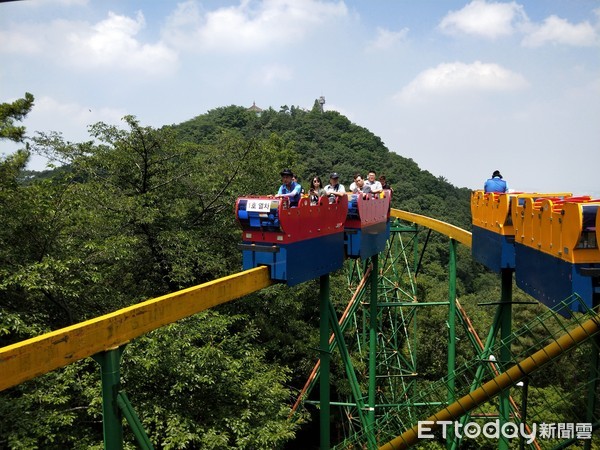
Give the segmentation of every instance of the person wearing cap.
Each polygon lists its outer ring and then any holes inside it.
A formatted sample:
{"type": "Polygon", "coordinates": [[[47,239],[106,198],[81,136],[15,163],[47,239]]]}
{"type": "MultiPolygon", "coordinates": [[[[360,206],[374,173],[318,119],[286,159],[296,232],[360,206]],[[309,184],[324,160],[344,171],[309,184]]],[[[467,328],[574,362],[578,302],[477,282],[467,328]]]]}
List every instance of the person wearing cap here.
{"type": "Polygon", "coordinates": [[[328,195],[331,203],[337,197],[341,197],[346,195],[346,191],[344,186],[339,183],[339,174],[335,172],[330,174],[330,184],[326,185],[325,188],[326,195],[328,195]]]}
{"type": "Polygon", "coordinates": [[[484,184],[484,192],[486,193],[490,192],[499,193],[503,193],[508,192],[508,187],[506,181],[502,179],[502,176],[498,170],[495,170],[493,173],[491,178],[487,180],[484,184]]]}
{"type": "Polygon", "coordinates": [[[290,203],[291,207],[298,205],[299,200],[301,196],[302,188],[300,184],[293,180],[294,175],[290,169],[283,169],[280,174],[282,178],[282,184],[279,189],[277,195],[276,193],[275,198],[288,198],[290,203]]]}

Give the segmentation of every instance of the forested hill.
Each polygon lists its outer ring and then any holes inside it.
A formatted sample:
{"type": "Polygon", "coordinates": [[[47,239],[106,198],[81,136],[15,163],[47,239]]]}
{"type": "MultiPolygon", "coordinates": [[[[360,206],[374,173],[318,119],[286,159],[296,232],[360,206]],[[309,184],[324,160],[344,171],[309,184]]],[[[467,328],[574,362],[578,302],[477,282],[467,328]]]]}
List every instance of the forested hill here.
{"type": "MultiPolygon", "coordinates": [[[[350,184],[353,172],[373,170],[386,175],[394,190],[393,206],[440,219],[469,229],[469,190],[457,188],[419,168],[416,163],[388,150],[379,138],[336,112],[283,107],[278,111],[269,108],[258,115],[243,107],[229,106],[212,110],[184,123],[156,128],[144,126],[133,116],[126,116],[120,126],[97,123],[90,126],[91,142],[66,142],[60,133],[40,133],[29,141],[30,147],[0,160],[0,347],[172,292],[241,271],[240,232],[233,213],[236,198],[242,195],[275,193],[281,182],[279,172],[289,166],[306,182],[315,173],[326,180],[331,171],[340,172],[343,184],[350,184]],[[57,169],[38,174],[25,171],[30,152],[58,161],[57,169]]],[[[301,412],[297,421],[288,421],[290,405],[310,372],[319,346],[318,279],[290,288],[280,284],[154,331],[126,345],[122,363],[122,384],[157,448],[246,449],[317,448],[300,441],[316,434],[299,427],[308,417],[301,412]]],[[[102,435],[99,368],[90,358],[0,393],[0,448],[102,448],[102,435]]],[[[432,236],[419,275],[419,300],[446,298],[448,247],[445,238],[432,236]]],[[[458,261],[458,295],[468,295],[484,286],[480,272],[466,255],[458,261]]],[[[428,377],[435,380],[445,373],[436,340],[424,339],[423,352],[428,377]]],[[[344,308],[348,298],[346,275],[341,271],[332,275],[331,294],[336,307],[344,308]]],[[[347,387],[339,376],[331,390],[341,397],[347,387]]],[[[443,329],[444,317],[440,318],[422,329],[443,329]]]]}
{"type": "MultiPolygon", "coordinates": [[[[320,106],[315,99],[315,105],[310,112],[296,107],[283,106],[277,111],[272,108],[256,113],[240,106],[232,106],[217,108],[175,127],[182,138],[200,144],[208,144],[216,141],[219,135],[225,131],[235,130],[246,138],[263,139],[277,139],[281,148],[289,152],[287,163],[307,186],[311,176],[319,175],[326,185],[329,172],[340,172],[341,183],[348,187],[357,171],[365,176],[369,170],[375,170],[378,175],[385,175],[394,190],[393,207],[431,216],[452,223],[465,229],[470,229],[469,189],[454,187],[442,177],[436,177],[427,171],[421,170],[416,162],[386,148],[381,139],[365,128],[355,124],[336,111],[321,111],[320,106]]],[[[280,183],[278,172],[265,181],[265,193],[277,188],[280,183]]],[[[448,151],[440,147],[440,152],[448,151]]]]}

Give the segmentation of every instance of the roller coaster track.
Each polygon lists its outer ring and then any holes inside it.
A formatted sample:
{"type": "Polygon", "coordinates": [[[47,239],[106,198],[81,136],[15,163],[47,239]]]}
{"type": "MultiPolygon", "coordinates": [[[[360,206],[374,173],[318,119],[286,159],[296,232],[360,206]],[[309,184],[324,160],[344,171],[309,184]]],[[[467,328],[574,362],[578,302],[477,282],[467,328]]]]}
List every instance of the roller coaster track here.
{"type": "MultiPolygon", "coordinates": [[[[234,300],[272,285],[268,268],[259,267],[222,278],[200,285],[150,300],[80,323],[1,348],[0,353],[0,391],[4,390],[87,357],[116,348],[146,333],[202,311],[234,300]]],[[[549,361],[558,357],[596,334],[600,331],[600,315],[596,315],[575,329],[568,332],[531,356],[520,361],[473,392],[468,394],[431,416],[430,420],[442,420],[455,419],[487,401],[507,386],[514,384],[549,361]]],[[[471,233],[447,223],[435,219],[401,210],[392,209],[390,216],[433,230],[471,248],[471,233]]],[[[409,447],[417,441],[417,428],[412,428],[379,448],[390,450],[409,447]]]]}
{"type": "MultiPolygon", "coordinates": [[[[0,349],[0,391],[21,383],[100,352],[114,348],[155,329],[213,307],[239,298],[269,286],[273,283],[266,268],[259,267],[215,280],[210,282],[150,300],[83,322],[4,347],[0,349]]],[[[415,223],[439,232],[470,246],[470,233],[457,227],[434,219],[400,210],[392,209],[391,216],[415,223]]]]}
{"type": "MultiPolygon", "coordinates": [[[[600,313],[591,318],[563,335],[532,355],[520,361],[504,372],[500,373],[492,379],[474,391],[469,393],[426,419],[430,423],[456,420],[476,407],[494,397],[501,391],[517,383],[536,370],[570,350],[576,346],[597,334],[600,330],[600,313]]],[[[408,448],[416,443],[419,439],[417,425],[406,431],[401,435],[393,439],[384,445],[380,446],[378,450],[399,450],[408,448]]]]}
{"type": "Polygon", "coordinates": [[[436,219],[421,215],[397,209],[391,209],[391,216],[405,221],[410,223],[414,223],[442,234],[461,243],[470,248],[472,243],[471,233],[458,227],[436,219]]]}
{"type": "Polygon", "coordinates": [[[268,267],[261,267],[245,271],[137,304],[102,316],[23,341],[0,349],[0,391],[100,352],[118,347],[148,332],[218,305],[223,304],[257,291],[273,284],[269,277],[268,267]]]}

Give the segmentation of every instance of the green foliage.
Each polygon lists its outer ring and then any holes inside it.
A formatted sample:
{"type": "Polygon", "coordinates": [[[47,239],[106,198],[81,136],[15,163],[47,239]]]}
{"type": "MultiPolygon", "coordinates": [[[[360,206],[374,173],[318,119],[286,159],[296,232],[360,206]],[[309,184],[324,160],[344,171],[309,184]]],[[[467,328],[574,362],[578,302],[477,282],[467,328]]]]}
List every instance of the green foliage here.
{"type": "Polygon", "coordinates": [[[0,432],[0,447],[25,450],[36,449],[65,448],[80,449],[101,448],[102,438],[102,425],[99,374],[92,359],[75,363],[22,384],[4,392],[0,397],[0,432]]]}
{"type": "Polygon", "coordinates": [[[159,329],[138,340],[128,347],[124,365],[125,375],[124,387],[134,400],[146,430],[156,438],[158,447],[167,449],[184,448],[209,449],[228,448],[279,448],[293,436],[297,425],[287,420],[289,411],[287,403],[290,393],[284,385],[289,377],[289,370],[265,361],[265,351],[252,343],[259,334],[247,317],[240,315],[224,315],[211,311],[159,329]]]}
{"type": "MultiPolygon", "coordinates": [[[[5,226],[0,231],[0,341],[4,346],[39,333],[103,314],[133,303],[239,271],[239,233],[231,210],[239,193],[263,191],[263,180],[278,173],[282,164],[292,165],[294,154],[276,135],[246,141],[237,130],[222,130],[211,143],[179,142],[171,126],[158,130],[141,126],[134,117],[125,117],[125,129],[98,123],[89,128],[96,141],[76,144],[64,141],[59,133],[39,134],[33,140],[32,150],[66,165],[43,177],[23,178],[26,154],[21,152],[3,162],[0,173],[0,218],[5,226]]],[[[289,391],[282,386],[289,373],[284,364],[268,365],[252,327],[235,314],[230,319],[211,314],[205,316],[197,333],[193,333],[195,321],[154,333],[151,340],[165,347],[162,356],[154,346],[146,353],[146,340],[140,339],[139,359],[150,365],[142,372],[125,372],[126,379],[136,378],[149,390],[138,398],[147,403],[152,437],[166,448],[182,448],[192,441],[194,448],[222,448],[224,443],[236,448],[277,448],[292,437],[296,425],[287,422],[289,391]],[[179,411],[163,401],[168,394],[162,384],[150,385],[145,382],[152,367],[158,380],[179,376],[178,386],[188,383],[190,397],[202,403],[202,415],[196,410],[179,411]],[[186,349],[178,366],[161,363],[168,359],[173,336],[184,336],[174,342],[186,349]],[[195,376],[216,377],[205,385],[193,386],[195,376]],[[223,391],[221,396],[212,390],[216,386],[223,391]],[[201,337],[212,337],[204,346],[201,337]],[[224,376],[232,381],[228,389],[224,376]],[[159,339],[163,332],[169,339],[159,339]]],[[[6,406],[14,404],[24,412],[32,409],[39,390],[51,393],[41,402],[32,421],[19,426],[8,420],[12,415],[3,413],[0,447],[23,448],[88,448],[101,442],[101,421],[90,405],[99,401],[98,368],[92,367],[96,383],[86,393],[94,391],[90,399],[73,387],[69,376],[82,377],[77,364],[20,386],[0,397],[6,406]],[[77,432],[67,432],[68,427],[77,427],[77,432]]],[[[132,388],[134,405],[137,401],[137,391],[132,388]]],[[[170,393],[173,397],[182,393],[176,389],[170,393]]]]}
{"type": "Polygon", "coordinates": [[[25,127],[21,126],[15,126],[15,121],[20,121],[24,119],[30,111],[34,103],[34,96],[27,92],[24,98],[15,101],[11,103],[0,103],[0,139],[6,139],[18,142],[23,142],[25,135],[25,127]]]}
{"type": "Polygon", "coordinates": [[[274,138],[259,142],[245,142],[234,132],[221,134],[213,145],[180,144],[170,129],[156,130],[141,126],[132,116],[124,119],[129,129],[123,130],[100,123],[90,128],[99,145],[65,143],[58,134],[40,135],[34,139],[33,150],[69,163],[68,169],[60,171],[53,177],[30,180],[25,184],[19,184],[17,158],[4,165],[1,217],[5,226],[0,232],[4,244],[0,249],[0,291],[5,292],[3,308],[25,314],[32,310],[45,312],[52,320],[49,327],[62,326],[125,306],[132,302],[163,294],[234,272],[239,267],[238,232],[231,210],[239,192],[257,191],[257,181],[265,176],[265,171],[275,172],[272,155],[287,153],[274,138]]]}

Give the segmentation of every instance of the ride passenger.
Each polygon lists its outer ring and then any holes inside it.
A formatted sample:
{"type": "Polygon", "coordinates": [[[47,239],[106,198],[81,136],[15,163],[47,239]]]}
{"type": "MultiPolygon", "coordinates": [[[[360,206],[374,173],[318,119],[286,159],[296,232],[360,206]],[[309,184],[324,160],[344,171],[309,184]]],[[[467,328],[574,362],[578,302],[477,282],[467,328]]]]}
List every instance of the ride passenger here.
{"type": "Polygon", "coordinates": [[[329,198],[329,202],[332,203],[335,201],[336,197],[341,197],[347,194],[344,186],[339,183],[339,174],[335,172],[330,174],[330,184],[325,186],[325,191],[329,198]]]}
{"type": "Polygon", "coordinates": [[[294,175],[290,169],[283,169],[280,174],[282,178],[282,184],[279,189],[277,195],[276,193],[275,198],[285,198],[289,199],[290,205],[292,207],[297,206],[300,198],[302,189],[301,185],[293,180],[294,175]]]}
{"type": "MultiPolygon", "coordinates": [[[[292,177],[292,181],[296,183],[300,184],[299,180],[296,175],[293,175],[292,177]]],[[[301,186],[301,195],[304,195],[305,193],[304,187],[303,189],[301,186]]]]}
{"type": "Polygon", "coordinates": [[[356,194],[363,191],[364,184],[365,182],[361,175],[357,172],[354,176],[354,180],[351,184],[349,188],[349,189],[352,193],[356,194]]]}
{"type": "MultiPolygon", "coordinates": [[[[371,170],[368,174],[367,180],[365,182],[365,186],[369,186],[369,192],[373,194],[378,194],[382,192],[383,190],[382,186],[380,182],[376,180],[376,172],[371,170]]],[[[364,193],[364,188],[363,191],[364,193]]]]}
{"type": "Polygon", "coordinates": [[[319,176],[314,176],[310,184],[309,194],[310,204],[312,206],[317,205],[320,197],[326,195],[325,189],[323,188],[321,180],[319,176]]]}
{"type": "Polygon", "coordinates": [[[387,182],[386,176],[380,174],[379,179],[383,190],[387,190],[389,191],[390,199],[390,203],[388,209],[388,214],[391,209],[391,197],[393,193],[393,189],[391,187],[387,182]]]}
{"type": "Polygon", "coordinates": [[[504,193],[508,192],[508,187],[506,181],[502,179],[502,176],[498,170],[495,170],[493,173],[491,178],[485,181],[484,186],[484,192],[487,193],[491,192],[496,193],[504,193]]]}
{"type": "Polygon", "coordinates": [[[386,176],[382,175],[380,175],[379,180],[383,190],[388,190],[392,191],[392,190],[391,186],[387,183],[386,176]]]}

